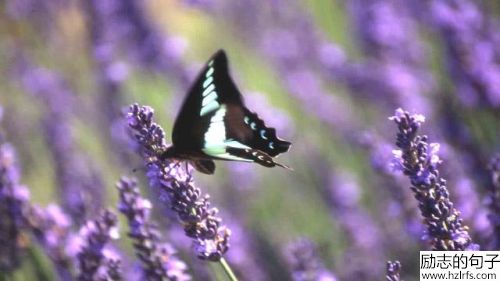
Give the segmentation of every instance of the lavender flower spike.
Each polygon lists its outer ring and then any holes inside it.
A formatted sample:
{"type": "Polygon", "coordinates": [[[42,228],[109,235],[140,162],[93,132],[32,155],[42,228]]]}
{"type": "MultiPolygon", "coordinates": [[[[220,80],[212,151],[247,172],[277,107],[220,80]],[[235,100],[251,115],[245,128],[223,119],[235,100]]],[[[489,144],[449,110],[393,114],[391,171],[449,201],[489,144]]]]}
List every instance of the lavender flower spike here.
{"type": "Polygon", "coordinates": [[[389,281],[401,281],[400,276],[401,264],[399,261],[395,261],[393,262],[389,261],[387,262],[386,273],[386,280],[389,281]]]}
{"type": "Polygon", "coordinates": [[[93,221],[88,221],[81,229],[80,234],[84,240],[83,245],[78,254],[79,271],[78,280],[81,281],[94,281],[100,268],[106,266],[105,261],[107,260],[104,247],[112,239],[118,239],[117,218],[115,214],[108,210],[107,210],[101,214],[97,220],[93,221]]]}
{"type": "Polygon", "coordinates": [[[422,115],[411,115],[407,112],[400,109],[396,109],[395,116],[388,118],[397,124],[399,132],[398,131],[396,145],[401,149],[393,151],[395,158],[395,167],[401,169],[405,175],[409,177],[411,182],[411,189],[414,193],[416,198],[427,229],[424,238],[430,242],[432,250],[478,250],[480,246],[472,243],[471,238],[468,232],[468,227],[463,224],[459,211],[455,209],[453,204],[450,200],[448,190],[446,186],[446,180],[439,175],[438,166],[441,162],[437,153],[439,149],[439,144],[435,143],[428,143],[428,137],[425,135],[417,135],[418,130],[425,119],[422,115]]]}
{"type": "Polygon", "coordinates": [[[176,161],[161,160],[159,156],[166,150],[165,134],[162,128],[153,121],[153,111],[150,107],[134,104],[130,106],[128,117],[128,123],[142,156],[145,160],[148,170],[147,174],[151,186],[158,190],[162,199],[167,199],[171,209],[175,212],[182,223],[186,235],[194,240],[196,253],[199,258],[214,261],[219,261],[228,249],[229,243],[230,230],[226,227],[221,225],[221,219],[216,216],[219,211],[215,208],[211,208],[208,195],[202,196],[200,188],[195,187],[192,175],[192,168],[176,161]]]}
{"type": "Polygon", "coordinates": [[[103,252],[104,259],[103,266],[101,267],[96,279],[99,281],[119,281],[123,280],[122,275],[121,260],[117,253],[111,251],[107,251],[106,248],[103,252]]]}
{"type": "Polygon", "coordinates": [[[74,280],[72,273],[72,260],[66,251],[65,248],[69,239],[69,233],[72,223],[70,219],[58,205],[51,204],[45,208],[41,208],[37,206],[30,206],[25,215],[25,219],[38,243],[50,259],[54,265],[54,268],[60,281],[67,281],[74,280]]]}
{"type": "Polygon", "coordinates": [[[159,243],[160,235],[157,231],[155,226],[150,223],[149,218],[149,212],[152,204],[147,200],[142,198],[140,195],[136,180],[123,177],[116,185],[120,195],[119,210],[127,217],[130,229],[128,234],[134,242],[133,245],[137,256],[140,260],[142,264],[145,280],[173,280],[178,281],[191,280],[190,276],[185,272],[187,265],[175,257],[172,245],[159,243]]]}

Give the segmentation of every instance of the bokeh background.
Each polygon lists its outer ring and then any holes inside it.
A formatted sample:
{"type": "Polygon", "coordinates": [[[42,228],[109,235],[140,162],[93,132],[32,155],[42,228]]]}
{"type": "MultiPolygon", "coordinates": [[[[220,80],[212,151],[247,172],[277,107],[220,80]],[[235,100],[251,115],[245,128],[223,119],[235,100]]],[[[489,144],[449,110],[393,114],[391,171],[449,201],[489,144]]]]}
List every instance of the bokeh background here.
{"type": "MultiPolygon", "coordinates": [[[[197,260],[179,226],[161,214],[161,202],[150,195],[141,160],[133,151],[124,129],[127,106],[135,102],[154,108],[156,121],[164,128],[169,138],[175,116],[192,81],[208,58],[218,49],[224,49],[228,55],[232,74],[249,108],[277,130],[279,136],[294,143],[291,150],[279,158],[280,162],[292,166],[294,171],[230,162],[218,162],[215,176],[195,174],[196,185],[210,196],[211,203],[232,232],[231,243],[226,259],[242,280],[320,280],[320,275],[334,275],[339,280],[383,280],[387,260],[401,260],[403,280],[418,280],[418,251],[428,249],[416,202],[411,195],[409,179],[391,168],[392,151],[395,147],[396,126],[388,118],[400,107],[427,117],[422,129],[432,142],[440,143],[441,173],[448,181],[450,195],[476,242],[484,249],[496,249],[494,226],[487,217],[494,212],[491,194],[494,189],[488,163],[496,151],[500,151],[500,6],[498,1],[447,0],[256,1],[204,0],[90,0],[86,1],[64,0],[2,0],[0,4],[0,96],[2,137],[16,149],[17,162],[21,168],[20,182],[29,188],[31,203],[42,207],[57,203],[71,219],[70,229],[76,233],[86,219],[94,219],[102,207],[116,208],[118,195],[115,184],[122,175],[138,177],[143,195],[153,201],[155,218],[166,241],[175,246],[194,280],[225,280],[217,264],[197,260]],[[305,279],[297,278],[301,259],[305,269],[323,273],[305,279]]],[[[3,266],[1,280],[53,280],[56,275],[46,253],[28,233],[18,249],[20,264],[3,266]]],[[[134,263],[133,249],[126,237],[126,221],[120,217],[120,239],[112,243],[134,263]]],[[[136,267],[124,268],[130,280],[136,267]]]]}

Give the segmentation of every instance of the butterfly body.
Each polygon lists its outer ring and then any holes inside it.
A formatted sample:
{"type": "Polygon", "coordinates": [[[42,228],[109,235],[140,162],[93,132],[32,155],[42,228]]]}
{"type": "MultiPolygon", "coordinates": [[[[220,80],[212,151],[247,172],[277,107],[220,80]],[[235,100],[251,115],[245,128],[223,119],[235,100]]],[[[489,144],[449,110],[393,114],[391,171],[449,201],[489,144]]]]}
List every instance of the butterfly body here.
{"type": "Polygon", "coordinates": [[[162,154],[161,158],[173,158],[190,160],[196,169],[203,173],[212,174],[216,168],[213,160],[220,160],[254,162],[267,167],[279,166],[289,168],[281,164],[274,162],[273,157],[288,150],[291,144],[278,138],[274,128],[268,128],[258,116],[245,107],[242,96],[229,75],[227,59],[224,51],[220,50],[213,56],[202,70],[189,92],[174,125],[172,137],[173,145],[162,154]]]}

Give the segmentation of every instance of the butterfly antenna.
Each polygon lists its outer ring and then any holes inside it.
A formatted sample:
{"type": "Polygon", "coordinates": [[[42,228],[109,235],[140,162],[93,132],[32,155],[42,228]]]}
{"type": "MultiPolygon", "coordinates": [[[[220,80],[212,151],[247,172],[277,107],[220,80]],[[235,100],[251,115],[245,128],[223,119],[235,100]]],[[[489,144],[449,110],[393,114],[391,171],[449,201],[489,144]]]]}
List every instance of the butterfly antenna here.
{"type": "Polygon", "coordinates": [[[286,165],[275,162],[274,163],[278,166],[284,168],[291,171],[294,171],[294,169],[286,165]]]}

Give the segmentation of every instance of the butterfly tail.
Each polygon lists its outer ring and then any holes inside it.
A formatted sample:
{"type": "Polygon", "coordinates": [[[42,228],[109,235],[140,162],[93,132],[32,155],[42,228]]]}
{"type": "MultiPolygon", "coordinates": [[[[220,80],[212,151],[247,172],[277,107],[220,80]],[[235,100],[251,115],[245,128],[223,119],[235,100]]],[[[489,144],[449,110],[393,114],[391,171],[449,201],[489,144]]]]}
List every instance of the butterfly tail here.
{"type": "Polygon", "coordinates": [[[227,147],[226,150],[229,154],[238,157],[242,159],[247,159],[266,167],[273,167],[278,166],[289,170],[293,170],[291,167],[275,162],[272,157],[265,153],[259,150],[253,149],[245,149],[233,147],[227,147]]]}
{"type": "Polygon", "coordinates": [[[274,162],[275,165],[281,167],[290,171],[294,171],[294,170],[293,168],[283,164],[276,162],[274,162]]]}

